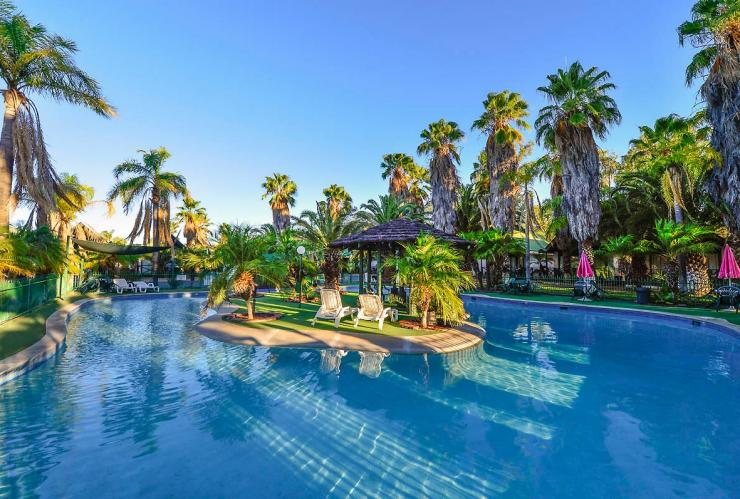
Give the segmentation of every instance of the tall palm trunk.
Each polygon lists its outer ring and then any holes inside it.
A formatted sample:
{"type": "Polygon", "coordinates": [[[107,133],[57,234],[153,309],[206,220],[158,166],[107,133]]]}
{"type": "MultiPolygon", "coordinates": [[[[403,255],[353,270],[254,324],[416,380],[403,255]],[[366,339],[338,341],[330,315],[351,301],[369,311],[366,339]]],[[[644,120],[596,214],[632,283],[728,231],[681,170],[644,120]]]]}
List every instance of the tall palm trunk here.
{"type": "Polygon", "coordinates": [[[327,288],[339,289],[339,282],[341,274],[341,261],[342,255],[340,250],[331,248],[326,248],[324,256],[324,261],[322,267],[325,279],[325,284],[327,288]]]}
{"type": "Polygon", "coordinates": [[[4,115],[2,131],[0,138],[0,232],[7,232],[10,225],[10,204],[14,165],[14,142],[13,131],[18,109],[20,102],[19,97],[16,92],[7,89],[4,94],[4,115]]]}
{"type": "MultiPolygon", "coordinates": [[[[682,179],[680,170],[676,165],[671,165],[667,171],[669,178],[669,185],[671,190],[671,194],[673,198],[673,208],[675,223],[684,223],[684,213],[681,205],[682,193],[681,185],[682,179]]],[[[682,254],[678,256],[678,286],[681,291],[687,290],[687,264],[686,256],[682,254]]]]}
{"type": "Polygon", "coordinates": [[[498,144],[492,135],[487,141],[486,150],[487,166],[490,178],[490,200],[489,205],[492,227],[507,232],[514,232],[516,185],[511,181],[511,177],[517,168],[517,156],[515,147],[512,143],[498,144]]]}
{"type": "MultiPolygon", "coordinates": [[[[155,189],[152,193],[151,203],[152,207],[153,226],[152,235],[152,243],[154,247],[159,247],[160,243],[160,201],[161,201],[159,193],[155,189]]],[[[154,275],[154,281],[157,281],[156,275],[159,269],[159,251],[154,251],[152,254],[152,272],[154,275]]]]}
{"type": "Polygon", "coordinates": [[[707,105],[707,117],[712,127],[711,146],[720,153],[722,161],[714,166],[708,177],[707,185],[709,193],[715,202],[728,208],[727,212],[724,216],[725,222],[733,236],[740,236],[740,118],[740,50],[736,37],[727,40],[727,50],[723,50],[713,71],[709,75],[701,90],[707,105]]]}
{"type": "Polygon", "coordinates": [[[595,142],[590,128],[575,127],[567,125],[560,125],[557,130],[555,136],[555,143],[560,155],[564,190],[562,208],[567,218],[570,232],[580,245],[588,241],[587,248],[591,245],[590,240],[596,236],[601,215],[599,200],[600,186],[598,148],[595,142]]]}
{"type": "Polygon", "coordinates": [[[433,226],[437,229],[449,233],[454,233],[454,229],[456,221],[456,214],[454,208],[456,197],[456,191],[458,184],[458,180],[455,167],[451,159],[446,155],[435,155],[432,160],[430,166],[430,179],[432,194],[432,202],[433,214],[432,212],[433,226]]]}
{"type": "Polygon", "coordinates": [[[290,223],[290,213],[287,204],[277,204],[272,209],[273,225],[276,231],[280,232],[288,228],[290,223]]]}

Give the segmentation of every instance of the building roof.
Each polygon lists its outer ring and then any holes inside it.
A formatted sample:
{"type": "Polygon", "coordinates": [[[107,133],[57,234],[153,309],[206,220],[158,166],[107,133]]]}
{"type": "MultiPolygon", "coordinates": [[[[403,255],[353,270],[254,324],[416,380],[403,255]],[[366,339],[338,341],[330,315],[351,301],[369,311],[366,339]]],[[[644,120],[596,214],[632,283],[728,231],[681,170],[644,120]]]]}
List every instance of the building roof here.
{"type": "Polygon", "coordinates": [[[414,241],[423,233],[429,234],[438,239],[457,246],[466,247],[472,246],[472,243],[453,234],[445,233],[417,220],[397,219],[367,229],[358,233],[338,239],[329,245],[335,248],[362,249],[387,249],[396,247],[402,243],[408,243],[414,241]]]}

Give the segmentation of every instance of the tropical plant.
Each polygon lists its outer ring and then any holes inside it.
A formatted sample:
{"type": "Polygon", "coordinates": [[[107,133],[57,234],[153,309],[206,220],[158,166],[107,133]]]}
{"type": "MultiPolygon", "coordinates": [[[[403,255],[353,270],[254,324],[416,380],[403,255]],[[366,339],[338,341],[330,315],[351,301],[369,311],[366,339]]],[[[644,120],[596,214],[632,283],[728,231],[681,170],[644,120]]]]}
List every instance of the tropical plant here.
{"type": "Polygon", "coordinates": [[[456,233],[476,231],[482,229],[482,220],[478,194],[475,184],[469,184],[461,184],[458,190],[455,204],[456,222],[456,233]]]}
{"type": "Polygon", "coordinates": [[[570,272],[569,265],[571,254],[571,245],[572,237],[569,230],[567,218],[563,212],[562,205],[564,187],[560,159],[553,143],[545,143],[547,152],[536,161],[534,166],[537,177],[541,180],[548,180],[550,184],[550,198],[547,203],[550,210],[551,220],[545,232],[548,237],[553,239],[555,245],[566,263],[566,271],[570,272]]]}
{"type": "Polygon", "coordinates": [[[183,204],[179,207],[175,217],[175,222],[178,226],[182,226],[183,234],[186,240],[186,246],[190,248],[197,246],[208,246],[210,232],[209,228],[211,224],[205,208],[200,205],[202,204],[186,194],[183,200],[183,204]]]}
{"type": "Polygon", "coordinates": [[[490,176],[487,164],[487,155],[485,149],[479,153],[477,161],[473,163],[473,171],[470,176],[470,180],[473,185],[475,198],[480,212],[480,222],[483,229],[485,230],[489,229],[491,225],[490,206],[490,176]]]}
{"type": "Polygon", "coordinates": [[[416,207],[416,212],[420,214],[424,213],[427,201],[430,194],[430,174],[429,169],[414,163],[413,167],[409,166],[407,170],[408,176],[408,183],[409,199],[416,207]]]}
{"type": "Polygon", "coordinates": [[[261,186],[266,190],[261,199],[269,198],[269,203],[272,210],[273,226],[279,231],[288,228],[290,224],[290,207],[295,206],[295,196],[297,192],[297,184],[285,174],[277,173],[272,173],[274,175],[266,177],[266,181],[261,186]]]}
{"type": "Polygon", "coordinates": [[[348,192],[343,187],[336,184],[333,184],[323,190],[323,193],[326,199],[329,213],[332,218],[336,218],[343,212],[347,212],[351,211],[351,207],[352,199],[348,192]]]}
{"type": "Polygon", "coordinates": [[[610,238],[603,242],[599,249],[596,253],[601,256],[616,257],[619,259],[618,270],[621,274],[630,279],[640,279],[644,277],[646,273],[646,269],[644,261],[644,255],[650,252],[651,246],[647,240],[636,240],[635,236],[631,234],[627,234],[610,238]]]}
{"type": "Polygon", "coordinates": [[[488,281],[489,287],[502,282],[504,274],[510,266],[510,257],[519,257],[525,254],[525,246],[522,241],[509,232],[505,232],[499,229],[492,229],[485,231],[473,232],[468,238],[476,242],[475,247],[474,256],[479,259],[484,259],[489,263],[491,271],[488,281]]]}
{"type": "Polygon", "coordinates": [[[600,148],[598,151],[600,167],[600,172],[601,188],[608,188],[613,187],[617,174],[622,170],[623,166],[616,154],[600,148]]]}
{"type": "Polygon", "coordinates": [[[39,24],[34,25],[8,2],[1,2],[0,7],[0,77],[5,81],[4,98],[4,118],[0,143],[0,231],[8,232],[11,204],[11,190],[19,197],[28,197],[34,201],[42,213],[48,213],[56,209],[56,198],[66,196],[60,179],[54,170],[45,144],[37,106],[31,98],[33,94],[86,107],[107,118],[115,114],[115,110],[103,97],[98,83],[76,65],[74,58],[77,48],[75,43],[58,35],[48,33],[45,27],[39,24]]]}
{"type": "Polygon", "coordinates": [[[421,328],[428,328],[428,311],[433,307],[438,315],[445,323],[458,324],[465,320],[466,313],[459,292],[473,286],[472,276],[461,268],[462,257],[459,252],[428,234],[421,234],[414,243],[403,244],[403,255],[387,259],[383,266],[397,269],[397,274],[400,284],[410,286],[411,301],[416,304],[421,312],[421,328]]]}
{"type": "Polygon", "coordinates": [[[316,252],[316,256],[322,259],[320,267],[324,275],[326,286],[338,289],[342,268],[342,253],[341,249],[330,247],[331,243],[342,237],[349,235],[357,231],[360,226],[358,222],[352,218],[351,214],[345,210],[340,210],[336,216],[332,216],[326,203],[318,203],[315,211],[307,210],[302,212],[299,218],[293,217],[293,224],[297,237],[312,245],[316,252]]]}
{"type": "Polygon", "coordinates": [[[389,194],[401,200],[410,201],[409,185],[411,173],[418,167],[412,157],[403,153],[384,154],[381,165],[382,171],[382,179],[389,179],[389,194]]]}
{"type": "Polygon", "coordinates": [[[202,268],[219,268],[220,270],[211,283],[206,303],[206,307],[215,308],[228,299],[228,294],[233,291],[238,297],[244,300],[248,318],[251,321],[254,317],[253,300],[258,283],[280,285],[287,272],[287,266],[282,258],[273,258],[269,253],[269,239],[252,226],[226,225],[221,227],[219,242],[200,264],[202,268]]]}
{"type": "Polygon", "coordinates": [[[655,241],[642,244],[664,258],[665,262],[664,271],[667,277],[668,287],[675,295],[679,290],[679,259],[682,255],[695,254],[703,255],[717,249],[717,244],[712,240],[716,235],[716,231],[707,227],[692,223],[677,223],[670,220],[658,220],[655,225],[655,241]]]}
{"type": "Polygon", "coordinates": [[[66,259],[65,251],[60,242],[46,225],[35,229],[20,228],[10,232],[0,239],[0,276],[4,278],[25,277],[41,274],[59,273],[63,269],[66,259]]]}
{"type": "MultiPolygon", "coordinates": [[[[142,155],[142,161],[130,160],[117,165],[113,171],[115,182],[108,195],[108,201],[121,200],[125,214],[129,214],[138,203],[138,209],[133,228],[128,237],[129,242],[143,234],[143,244],[148,245],[150,240],[155,248],[162,244],[173,245],[170,230],[170,205],[172,198],[184,197],[188,195],[185,176],[163,170],[163,165],[171,154],[163,147],[149,151],[139,150],[142,155]]],[[[158,270],[159,252],[155,251],[152,255],[152,270],[155,274],[158,270]]]]}
{"type": "Polygon", "coordinates": [[[700,92],[706,102],[707,118],[712,128],[711,144],[721,157],[709,174],[707,183],[708,191],[714,202],[723,208],[725,223],[730,229],[733,239],[740,240],[740,156],[737,152],[740,148],[740,54],[740,2],[736,0],[698,0],[691,9],[691,19],[681,24],[678,29],[680,45],[688,41],[693,46],[699,49],[686,69],[686,81],[689,85],[698,78],[705,78],[700,92]]]}
{"type": "Polygon", "coordinates": [[[489,93],[483,102],[484,112],[474,123],[472,128],[488,135],[485,149],[490,191],[489,207],[491,211],[491,223],[493,227],[508,231],[514,231],[514,209],[517,192],[516,185],[511,183],[511,175],[517,170],[519,158],[516,147],[523,142],[522,130],[529,130],[529,125],[524,119],[529,115],[528,106],[520,94],[506,90],[498,93],[489,93]]]}
{"type": "Polygon", "coordinates": [[[419,219],[421,216],[416,210],[414,205],[391,194],[387,195],[380,195],[377,200],[373,198],[360,206],[360,210],[355,213],[356,220],[364,227],[369,227],[378,225],[398,219],[419,219]]]}
{"type": "Polygon", "coordinates": [[[640,137],[629,142],[631,147],[626,157],[629,169],[649,170],[661,180],[663,201],[673,210],[674,220],[678,223],[684,222],[685,198],[686,193],[692,194],[696,185],[701,181],[714,162],[719,159],[709,144],[707,138],[709,130],[699,126],[703,117],[703,112],[691,118],[684,118],[674,114],[657,119],[653,128],[646,126],[640,127],[640,137]]]}
{"type": "Polygon", "coordinates": [[[455,209],[456,192],[460,182],[455,165],[461,163],[457,145],[465,136],[456,123],[440,119],[439,121],[429,124],[428,128],[422,131],[420,136],[423,141],[417,148],[417,154],[430,157],[430,179],[432,195],[432,217],[434,228],[451,234],[455,228],[455,209]]]}
{"type": "Polygon", "coordinates": [[[607,71],[600,71],[595,67],[585,70],[579,62],[575,62],[566,70],[561,69],[547,77],[549,85],[538,88],[551,103],[542,108],[535,123],[538,143],[554,144],[559,156],[564,186],[562,208],[568,220],[569,230],[581,246],[590,247],[597,232],[601,213],[599,201],[599,176],[600,170],[598,150],[594,137],[605,138],[610,125],[617,124],[621,121],[621,115],[615,102],[607,93],[615,88],[607,71]]]}

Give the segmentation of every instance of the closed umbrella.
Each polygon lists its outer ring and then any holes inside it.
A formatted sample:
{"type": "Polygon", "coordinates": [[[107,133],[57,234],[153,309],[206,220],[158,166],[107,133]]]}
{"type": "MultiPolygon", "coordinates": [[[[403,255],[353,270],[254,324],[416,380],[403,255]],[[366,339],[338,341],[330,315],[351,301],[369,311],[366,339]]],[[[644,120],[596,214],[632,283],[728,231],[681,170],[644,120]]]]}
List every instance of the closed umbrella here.
{"type": "Polygon", "coordinates": [[[731,286],[731,279],[740,279],[740,268],[737,263],[729,244],[725,244],[723,251],[721,263],[718,275],[719,279],[728,279],[728,282],[731,286]]]}
{"type": "MultiPolygon", "coordinates": [[[[577,270],[577,276],[579,279],[583,279],[587,280],[587,287],[588,285],[588,279],[593,279],[595,275],[585,251],[582,251],[581,253],[577,270]]],[[[585,301],[589,299],[585,296],[580,300],[585,301]]]]}

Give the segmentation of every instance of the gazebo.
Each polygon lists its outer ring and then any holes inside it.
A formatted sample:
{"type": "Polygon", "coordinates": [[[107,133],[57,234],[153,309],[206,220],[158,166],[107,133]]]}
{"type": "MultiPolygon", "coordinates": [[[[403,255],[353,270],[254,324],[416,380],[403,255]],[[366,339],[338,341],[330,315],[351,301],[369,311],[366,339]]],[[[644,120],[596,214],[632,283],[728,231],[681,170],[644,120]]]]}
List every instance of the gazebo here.
{"type": "MultiPolygon", "coordinates": [[[[422,233],[429,234],[440,240],[460,248],[466,249],[471,247],[474,243],[452,234],[446,233],[420,221],[407,219],[399,219],[380,224],[355,234],[338,239],[328,246],[335,248],[360,251],[360,279],[359,286],[360,292],[365,291],[364,274],[364,266],[367,262],[368,282],[370,278],[373,252],[376,253],[379,270],[382,259],[382,253],[396,253],[403,249],[401,244],[414,242],[422,233]]],[[[378,293],[382,294],[382,272],[378,270],[378,293]]]]}

